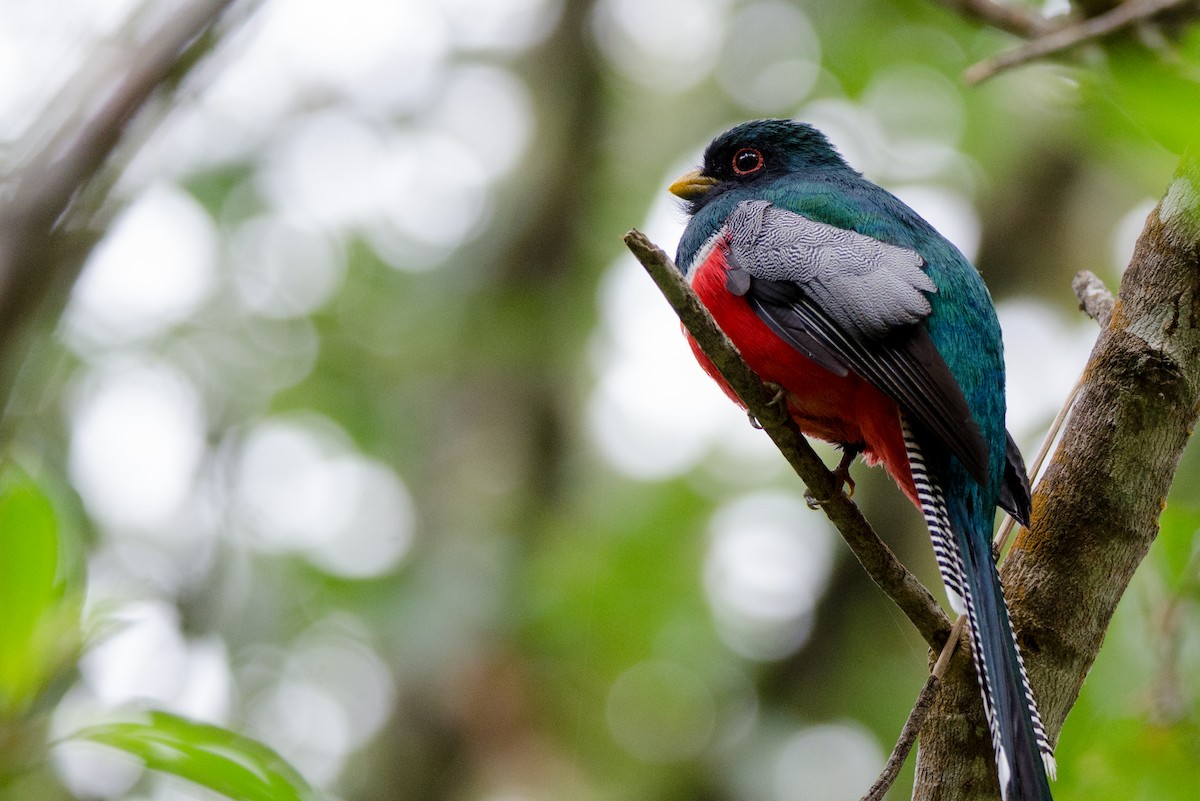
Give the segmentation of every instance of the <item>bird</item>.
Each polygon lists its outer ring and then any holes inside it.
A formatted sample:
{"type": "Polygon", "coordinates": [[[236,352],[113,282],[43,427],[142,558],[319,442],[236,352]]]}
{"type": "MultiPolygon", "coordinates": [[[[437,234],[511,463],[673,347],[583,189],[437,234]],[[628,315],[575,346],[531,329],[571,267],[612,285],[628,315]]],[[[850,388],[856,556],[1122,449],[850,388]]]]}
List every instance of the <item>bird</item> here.
{"type": "MultiPolygon", "coordinates": [[[[992,547],[992,531],[997,505],[1026,526],[1032,510],[1030,484],[1020,451],[1007,431],[1002,333],[983,277],[959,250],[905,203],[852,168],[819,129],[795,120],[769,119],[744,122],[717,136],[705,149],[701,166],[673,181],[668,190],[681,199],[688,219],[674,260],[691,287],[758,377],[780,389],[779,399],[804,434],[838,445],[844,452],[836,473],[852,492],[849,468],[855,457],[882,467],[922,513],[951,608],[967,617],[970,645],[1004,801],[1050,801],[1055,762],[1014,635],[992,547]]],[[[742,403],[689,334],[689,344],[701,366],[735,402],[742,403]]]]}

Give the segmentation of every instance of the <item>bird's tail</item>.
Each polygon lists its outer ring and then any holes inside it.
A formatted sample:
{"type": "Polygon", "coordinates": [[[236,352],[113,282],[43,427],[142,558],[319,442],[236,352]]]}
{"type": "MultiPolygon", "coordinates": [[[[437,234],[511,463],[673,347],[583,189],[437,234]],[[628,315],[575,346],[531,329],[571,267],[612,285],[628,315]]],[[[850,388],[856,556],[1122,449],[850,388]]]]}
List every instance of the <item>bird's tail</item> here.
{"type": "Polygon", "coordinates": [[[991,513],[971,515],[964,497],[948,499],[936,476],[932,475],[925,458],[907,424],[904,429],[913,478],[947,592],[955,611],[968,617],[972,653],[997,765],[1001,794],[1004,801],[1052,801],[1047,777],[1054,777],[1055,763],[1032,693],[1013,631],[991,548],[991,513]]]}

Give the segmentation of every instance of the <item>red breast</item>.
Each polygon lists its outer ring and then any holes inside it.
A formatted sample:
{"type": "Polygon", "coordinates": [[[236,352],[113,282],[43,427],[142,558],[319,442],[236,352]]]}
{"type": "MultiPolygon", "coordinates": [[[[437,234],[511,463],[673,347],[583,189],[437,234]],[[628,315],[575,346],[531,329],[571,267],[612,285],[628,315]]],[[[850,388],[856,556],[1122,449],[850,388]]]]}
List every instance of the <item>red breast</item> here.
{"type": "MultiPolygon", "coordinates": [[[[914,504],[919,505],[910,472],[896,403],[866,381],[853,373],[839,377],[813,362],[775,334],[752,310],[745,298],[728,291],[726,284],[728,242],[720,239],[702,262],[693,268],[690,277],[693,289],[717,322],[735,344],[748,365],[765,381],[776,383],[787,389],[790,412],[802,431],[808,435],[834,443],[864,446],[863,457],[868,464],[881,463],[914,504]]],[[[689,334],[689,344],[702,367],[735,402],[741,402],[689,334]]]]}

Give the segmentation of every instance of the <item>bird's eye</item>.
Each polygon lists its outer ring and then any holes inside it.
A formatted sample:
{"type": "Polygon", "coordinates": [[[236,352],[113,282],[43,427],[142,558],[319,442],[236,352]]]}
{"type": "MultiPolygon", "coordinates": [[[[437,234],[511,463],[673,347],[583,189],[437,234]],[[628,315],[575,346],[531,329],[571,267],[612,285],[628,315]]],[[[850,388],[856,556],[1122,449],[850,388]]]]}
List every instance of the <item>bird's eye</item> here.
{"type": "Polygon", "coordinates": [[[734,173],[740,176],[748,175],[758,171],[764,166],[764,159],[760,151],[754,148],[745,147],[739,150],[734,154],[732,161],[732,166],[734,173]]]}

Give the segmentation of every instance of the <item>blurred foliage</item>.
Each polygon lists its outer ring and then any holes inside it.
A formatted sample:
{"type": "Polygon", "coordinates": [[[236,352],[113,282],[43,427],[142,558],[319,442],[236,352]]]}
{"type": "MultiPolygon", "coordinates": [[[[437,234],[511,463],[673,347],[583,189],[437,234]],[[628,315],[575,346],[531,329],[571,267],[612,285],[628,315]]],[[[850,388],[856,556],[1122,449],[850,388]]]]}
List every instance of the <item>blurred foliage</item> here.
{"type": "Polygon", "coordinates": [[[1114,128],[1120,126],[1132,129],[1129,135],[1138,139],[1149,137],[1171,151],[1179,152],[1196,142],[1200,113],[1191,111],[1200,107],[1200,72],[1195,65],[1200,64],[1200,30],[1188,28],[1181,32],[1167,54],[1128,44],[1115,50],[1106,70],[1096,74],[1095,80],[1100,98],[1106,106],[1105,123],[1114,128]]]}
{"type": "Polygon", "coordinates": [[[0,580],[0,608],[5,612],[0,618],[0,714],[7,718],[23,712],[73,656],[78,644],[78,597],[68,596],[66,578],[61,574],[59,530],[51,503],[36,484],[16,466],[8,464],[0,475],[0,580]]]}
{"type": "MultiPolygon", "coordinates": [[[[873,781],[927,673],[925,647],[799,498],[803,488],[693,365],[662,302],[622,251],[620,234],[638,225],[670,248],[683,220],[664,188],[716,132],[751,116],[800,116],[826,129],[857,167],[912,202],[973,255],[1003,309],[1039,309],[1038,328],[1007,334],[1014,360],[1010,425],[1029,453],[1083,360],[1095,326],[1078,318],[1069,277],[1087,267],[1115,285],[1138,228],[1196,129],[1200,35],[1181,21],[964,88],[962,70],[1014,42],[924,0],[457,0],[437,4],[276,0],[231,33],[118,181],[110,227],[75,289],[53,342],[40,344],[6,416],[12,454],[37,454],[0,474],[0,799],[211,799],[178,776],[234,797],[305,797],[308,782],[332,798],[436,801],[857,799],[873,781]],[[246,789],[277,770],[282,792],[246,789]],[[78,731],[117,749],[80,748],[78,731]]],[[[1057,798],[1194,799],[1200,791],[1199,461],[1186,453],[1159,538],[1117,614],[1106,645],[1060,738],[1057,798]]],[[[65,79],[94,46],[121,50],[101,20],[88,35],[27,11],[0,35],[27,73],[65,79]],[[62,28],[58,51],[35,36],[62,28]]],[[[856,467],[860,501],[884,538],[933,587],[938,580],[920,518],[878,472],[856,467]]],[[[0,86],[4,166],[21,151],[9,145],[32,104],[15,86],[0,86]]],[[[912,760],[889,799],[909,796],[912,760]]]]}
{"type": "Polygon", "coordinates": [[[274,752],[260,744],[219,727],[197,723],[163,712],[151,712],[144,722],[121,722],[92,727],[76,733],[75,737],[126,751],[142,760],[147,767],[181,777],[238,801],[306,801],[317,798],[305,781],[274,752]]]}
{"type": "Polygon", "coordinates": [[[1200,699],[1195,680],[1200,661],[1200,509],[1174,504],[1164,512],[1160,536],[1123,602],[1078,704],[1072,710],[1068,725],[1090,733],[1086,739],[1063,738],[1059,758],[1078,766],[1059,782],[1069,797],[1104,799],[1144,799],[1185,797],[1200,788],[1195,765],[1200,764],[1200,699]]]}

